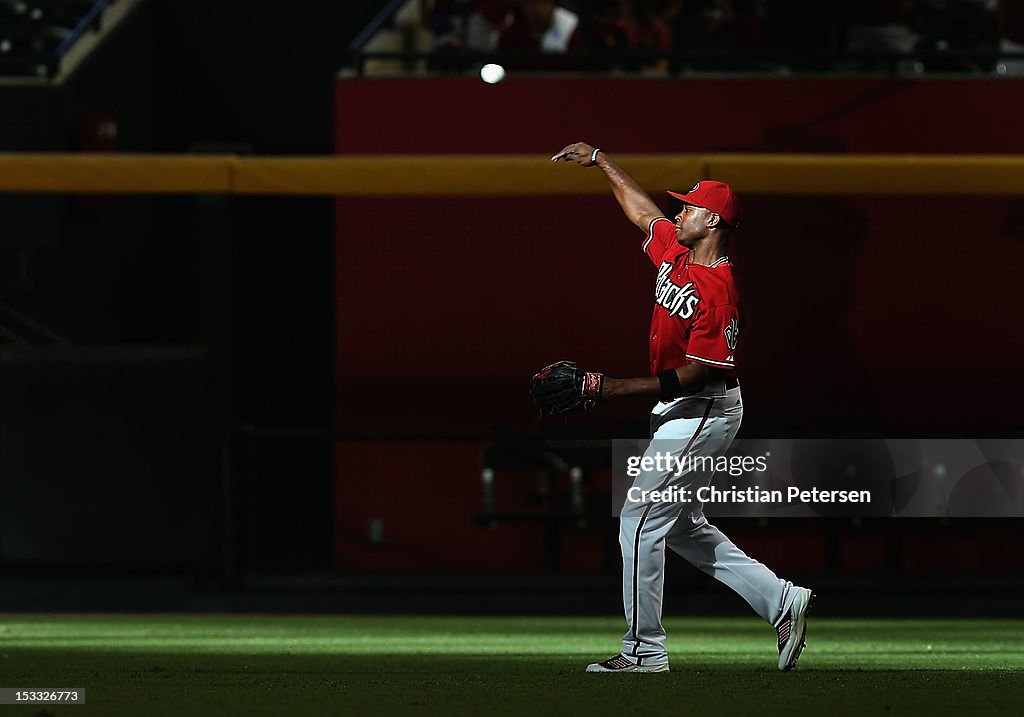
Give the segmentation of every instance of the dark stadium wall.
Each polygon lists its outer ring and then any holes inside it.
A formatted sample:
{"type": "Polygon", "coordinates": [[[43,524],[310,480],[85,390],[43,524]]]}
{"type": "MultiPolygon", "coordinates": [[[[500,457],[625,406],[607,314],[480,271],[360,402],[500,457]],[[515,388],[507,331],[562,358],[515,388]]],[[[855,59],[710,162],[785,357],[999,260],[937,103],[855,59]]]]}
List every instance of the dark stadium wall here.
{"type": "MultiPolygon", "coordinates": [[[[0,211],[6,225],[0,243],[0,295],[57,332],[79,341],[109,342],[129,331],[122,307],[137,306],[142,310],[153,297],[147,287],[136,285],[138,295],[126,302],[123,293],[131,283],[128,273],[149,249],[133,232],[146,233],[153,202],[138,199],[114,221],[116,203],[50,195],[0,195],[0,211]],[[119,285],[123,295],[114,298],[108,288],[119,285]],[[106,235],[98,238],[93,230],[101,226],[106,235]]],[[[154,61],[151,6],[143,3],[109,34],[60,84],[42,85],[14,81],[0,86],[0,151],[25,152],[112,151],[145,151],[153,149],[154,61]]]]}
{"type": "MultiPolygon", "coordinates": [[[[215,497],[209,463],[211,426],[207,418],[207,363],[203,349],[166,348],[192,339],[193,290],[176,270],[191,264],[187,243],[167,241],[155,227],[167,200],[63,195],[1,195],[0,210],[5,226],[0,242],[0,299],[72,343],[58,351],[32,331],[26,333],[37,345],[4,341],[0,382],[0,472],[4,476],[0,502],[0,559],[6,571],[56,575],[52,565],[149,570],[169,569],[210,570],[215,497]]],[[[141,3],[59,83],[44,85],[14,82],[0,86],[0,102],[8,110],[0,114],[0,150],[24,152],[140,152],[154,149],[155,71],[153,3],[141,3]]],[[[5,313],[4,323],[25,336],[25,326],[5,313]]]]}
{"type": "Polygon", "coordinates": [[[184,151],[194,144],[243,144],[262,154],[330,153],[332,133],[332,85],[335,74],[347,61],[351,41],[382,8],[379,0],[347,0],[338,3],[319,0],[293,0],[285,4],[274,0],[158,0],[159,85],[161,89],[159,124],[160,148],[167,151],[184,151]]]}
{"type": "Polygon", "coordinates": [[[498,85],[487,85],[475,78],[339,80],[335,85],[337,153],[432,153],[549,153],[574,137],[587,137],[619,152],[713,152],[720,151],[901,153],[1018,153],[1024,151],[1024,140],[1005,113],[990,111],[995,107],[1013,107],[1024,93],[1024,79],[931,78],[923,79],[854,78],[691,79],[607,78],[525,78],[512,75],[498,85]]]}
{"type": "MultiPolygon", "coordinates": [[[[222,203],[232,227],[211,235],[198,217],[211,202],[185,197],[31,197],[0,195],[5,228],[0,246],[0,297],[79,345],[206,344],[210,338],[208,288],[237,290],[236,381],[240,419],[261,426],[293,425],[323,427],[332,415],[331,309],[332,203],[322,198],[265,198],[222,203]],[[208,247],[212,238],[227,243],[231,233],[243,240],[226,248],[234,269],[211,278],[208,247]]],[[[152,0],[143,3],[61,86],[0,85],[0,151],[185,151],[211,149],[294,154],[332,151],[332,79],[346,57],[350,41],[380,9],[380,2],[300,0],[286,4],[264,0],[152,0]],[[109,119],[117,122],[117,137],[103,146],[90,130],[109,119]]],[[[246,447],[244,459],[256,458],[246,478],[254,484],[240,509],[248,544],[241,548],[246,564],[322,565],[329,561],[331,446],[301,442],[246,447]]],[[[62,479],[88,486],[89,468],[82,463],[74,474],[52,470],[43,481],[9,453],[11,444],[0,451],[8,486],[30,485],[58,491],[62,479]]],[[[26,427],[18,436],[58,446],[75,439],[69,421],[30,433],[26,427]]],[[[110,381],[105,404],[114,413],[137,394],[136,383],[110,381]]],[[[0,395],[12,415],[23,409],[7,381],[0,395]]],[[[147,417],[136,425],[169,437],[165,425],[147,417]]],[[[125,452],[124,464],[144,460],[142,447],[125,452]]],[[[190,390],[201,386],[202,372],[187,373],[190,390]]],[[[188,480],[208,478],[207,471],[187,467],[188,480]]],[[[105,473],[98,485],[113,485],[121,476],[105,473]]],[[[208,441],[206,417],[192,422],[208,441]]],[[[95,449],[101,457],[117,441],[112,438],[95,449]]],[[[161,368],[143,361],[138,373],[161,368]]],[[[109,419],[97,415],[96,431],[109,419]]]]}
{"type": "MultiPolygon", "coordinates": [[[[346,61],[351,41],[382,8],[380,0],[294,0],[285,4],[274,0],[154,0],[157,13],[157,151],[218,151],[264,154],[329,154],[333,147],[333,83],[336,72],[346,61]]],[[[259,428],[323,428],[333,417],[332,206],[330,199],[302,197],[260,197],[231,200],[228,207],[235,238],[228,251],[234,261],[235,377],[238,420],[259,428]]],[[[239,500],[242,539],[239,551],[246,566],[323,566],[331,560],[331,445],[328,441],[246,439],[238,444],[242,471],[239,500]]],[[[162,216],[161,231],[188,241],[194,234],[188,211],[162,216]]]]}
{"type": "MultiPolygon", "coordinates": [[[[1024,202],[998,197],[804,197],[746,196],[746,220],[732,250],[749,318],[740,361],[748,432],[874,431],[888,434],[996,431],[1017,425],[1024,388],[1012,372],[1024,359],[1024,334],[1007,317],[1024,263],[1024,202]],[[969,212],[969,228],[951,220],[950,212],[969,212]]],[[[378,432],[534,431],[538,425],[525,388],[531,373],[550,361],[567,357],[614,375],[643,375],[653,269],[638,249],[641,237],[608,196],[468,199],[386,198],[338,200],[336,272],[338,423],[343,430],[378,432]]],[[[540,162],[566,142],[585,138],[615,153],[745,151],[815,152],[1020,153],[1024,140],[1012,123],[981,108],[1013,105],[1024,96],[1024,81],[952,80],[564,80],[512,78],[494,87],[472,79],[404,80],[340,80],[336,87],[338,153],[534,153],[540,162]]],[[[426,563],[471,569],[537,538],[539,526],[479,531],[467,516],[481,505],[480,444],[345,444],[336,451],[336,548],[340,566],[412,568],[426,563]],[[383,525],[391,548],[366,544],[370,524],[383,525]],[[440,524],[453,534],[434,541],[430,533],[440,524]]],[[[645,404],[638,400],[569,419],[584,430],[628,421],[642,432],[645,404]]],[[[540,552],[524,548],[518,559],[540,567],[540,552]]],[[[685,190],[696,178],[679,177],[685,190]]]]}

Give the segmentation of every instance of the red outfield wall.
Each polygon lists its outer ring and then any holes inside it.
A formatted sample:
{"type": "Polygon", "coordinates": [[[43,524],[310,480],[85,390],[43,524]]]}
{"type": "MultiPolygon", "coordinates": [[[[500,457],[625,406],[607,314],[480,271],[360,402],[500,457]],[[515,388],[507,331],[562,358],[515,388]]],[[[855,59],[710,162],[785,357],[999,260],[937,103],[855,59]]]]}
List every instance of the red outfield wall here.
{"type": "MultiPolygon", "coordinates": [[[[1024,260],[1024,198],[747,196],[745,223],[732,250],[749,320],[739,359],[749,428],[851,426],[893,432],[905,427],[950,428],[1019,422],[1024,388],[1017,372],[1024,361],[1024,336],[1015,317],[1024,260]]],[[[654,270],[639,249],[640,236],[609,197],[474,199],[381,198],[337,201],[337,343],[340,428],[363,431],[486,431],[497,425],[529,430],[537,424],[524,387],[532,371],[565,356],[614,375],[646,372],[646,334],[654,270]]],[[[789,152],[1024,153],[1024,136],[1004,109],[1024,98],[1024,81],[809,79],[724,80],[512,79],[494,87],[472,79],[344,80],[336,83],[338,153],[534,153],[539,161],[569,141],[582,138],[615,152],[785,151],[789,152]]],[[[466,518],[479,504],[479,445],[349,444],[337,452],[338,554],[343,566],[397,569],[536,569],[540,564],[538,527],[479,532],[466,518]],[[366,547],[367,524],[377,518],[385,523],[385,548],[366,547]]],[[[608,406],[572,422],[643,421],[643,401],[608,406]]],[[[596,542],[566,557],[581,569],[593,568],[596,542]]],[[[678,187],[687,189],[696,178],[679,177],[678,187]]],[[[552,166],[551,171],[584,171],[579,167],[552,166]]]]}

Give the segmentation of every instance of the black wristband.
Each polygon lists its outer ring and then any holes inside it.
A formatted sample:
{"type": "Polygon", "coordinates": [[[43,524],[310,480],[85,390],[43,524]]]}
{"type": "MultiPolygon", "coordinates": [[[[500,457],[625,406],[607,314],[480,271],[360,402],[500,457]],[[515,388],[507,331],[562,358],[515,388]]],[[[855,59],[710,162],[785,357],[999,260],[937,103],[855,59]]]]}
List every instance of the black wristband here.
{"type": "Polygon", "coordinates": [[[660,399],[665,402],[670,401],[682,395],[683,391],[676,370],[672,369],[661,371],[657,374],[660,384],[660,399]]]}

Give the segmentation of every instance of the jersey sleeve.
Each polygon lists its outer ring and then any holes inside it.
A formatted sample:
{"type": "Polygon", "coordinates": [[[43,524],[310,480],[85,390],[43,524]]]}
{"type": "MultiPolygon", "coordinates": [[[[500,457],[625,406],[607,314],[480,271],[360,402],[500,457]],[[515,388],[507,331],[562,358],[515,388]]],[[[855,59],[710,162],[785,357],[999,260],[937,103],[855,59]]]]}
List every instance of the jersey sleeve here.
{"type": "Polygon", "coordinates": [[[676,244],[675,223],[664,217],[658,217],[651,221],[642,249],[656,266],[660,265],[662,258],[669,246],[676,244]]]}
{"type": "Polygon", "coordinates": [[[727,370],[735,370],[735,356],[739,334],[739,312],[735,305],[724,304],[698,310],[693,322],[685,356],[689,361],[727,370]]]}

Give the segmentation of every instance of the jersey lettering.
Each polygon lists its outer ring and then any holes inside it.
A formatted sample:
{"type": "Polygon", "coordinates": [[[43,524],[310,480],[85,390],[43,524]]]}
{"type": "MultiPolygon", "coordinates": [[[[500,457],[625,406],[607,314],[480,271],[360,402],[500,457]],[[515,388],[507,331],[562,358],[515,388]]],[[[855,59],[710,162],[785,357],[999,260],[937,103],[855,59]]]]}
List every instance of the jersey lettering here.
{"type": "Polygon", "coordinates": [[[693,283],[689,282],[682,286],[677,285],[671,281],[670,276],[674,266],[669,262],[663,262],[659,269],[655,289],[655,297],[656,303],[666,309],[672,317],[678,316],[684,319],[691,317],[700,299],[696,292],[696,288],[693,283]]]}
{"type": "Polygon", "coordinates": [[[739,328],[738,322],[734,317],[724,329],[727,348],[731,351],[735,351],[738,342],[739,328]]]}

